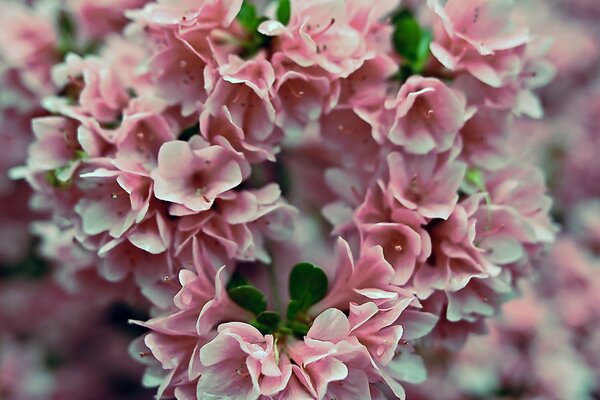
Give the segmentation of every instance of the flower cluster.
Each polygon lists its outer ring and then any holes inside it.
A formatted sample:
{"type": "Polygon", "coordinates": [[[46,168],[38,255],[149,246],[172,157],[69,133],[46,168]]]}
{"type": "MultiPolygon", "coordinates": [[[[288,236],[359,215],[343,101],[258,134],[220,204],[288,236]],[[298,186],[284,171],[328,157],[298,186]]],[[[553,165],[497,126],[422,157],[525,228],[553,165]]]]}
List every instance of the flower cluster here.
{"type": "Polygon", "coordinates": [[[34,96],[45,109],[32,123],[34,137],[24,166],[12,169],[12,176],[25,178],[35,192],[32,203],[50,217],[33,225],[42,242],[41,253],[59,265],[57,276],[66,288],[147,303],[153,318],[134,322],[150,331],[131,345],[132,354],[147,366],[144,385],[157,388],[157,398],[324,399],[405,398],[402,382],[420,383],[427,375],[418,351],[432,344],[458,350],[470,334],[483,332],[484,324],[514,292],[518,281],[530,274],[532,262],[553,241],[556,230],[549,217],[551,203],[538,167],[513,155],[509,136],[514,118],[543,116],[542,105],[533,91],[549,82],[554,71],[544,59],[547,44],[511,18],[511,0],[433,0],[403,7],[395,2],[352,0],[286,0],[253,2],[240,0],[72,1],[69,8],[53,10],[58,25],[49,24],[45,34],[30,20],[19,37],[27,42],[24,69],[37,78],[24,76],[19,80],[40,89],[34,96]]]}

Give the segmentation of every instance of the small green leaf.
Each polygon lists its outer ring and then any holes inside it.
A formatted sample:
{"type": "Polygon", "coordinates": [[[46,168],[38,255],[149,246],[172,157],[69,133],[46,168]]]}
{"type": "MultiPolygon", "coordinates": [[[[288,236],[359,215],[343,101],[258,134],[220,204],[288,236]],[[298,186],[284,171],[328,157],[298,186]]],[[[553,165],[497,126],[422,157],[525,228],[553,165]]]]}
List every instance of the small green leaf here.
{"type": "Polygon", "coordinates": [[[74,42],[76,35],[76,31],[75,24],[73,20],[70,15],[63,11],[58,14],[58,50],[62,56],[63,56],[74,50],[74,42]]]}
{"type": "Polygon", "coordinates": [[[300,305],[300,311],[306,310],[311,306],[325,297],[327,291],[328,283],[327,277],[323,271],[318,267],[310,263],[300,263],[294,267],[290,275],[289,282],[289,288],[291,299],[297,301],[300,305]]]}
{"type": "Polygon", "coordinates": [[[290,327],[294,334],[300,337],[304,337],[308,332],[309,330],[309,326],[303,323],[296,321],[291,321],[288,323],[289,329],[290,327]]]}
{"type": "Polygon", "coordinates": [[[259,19],[255,5],[254,5],[248,1],[243,1],[241,8],[237,16],[237,19],[241,26],[248,32],[254,33],[260,24],[259,19]]]}
{"type": "Polygon", "coordinates": [[[249,321],[249,324],[257,329],[264,335],[271,333],[273,333],[272,332],[268,326],[263,324],[259,322],[255,319],[249,321]]]}
{"type": "Polygon", "coordinates": [[[249,285],[243,285],[234,288],[228,291],[230,297],[235,303],[257,315],[265,311],[267,305],[265,296],[261,291],[254,287],[249,285]]]}
{"type": "Polygon", "coordinates": [[[296,300],[292,300],[288,303],[287,312],[287,319],[290,321],[294,320],[299,313],[300,313],[302,306],[300,302],[296,300]]]}
{"type": "Polygon", "coordinates": [[[417,59],[418,48],[421,41],[421,29],[418,23],[409,11],[402,11],[394,17],[393,20],[395,27],[393,35],[393,42],[395,50],[404,58],[411,62],[415,62],[417,59]]]}
{"type": "Polygon", "coordinates": [[[280,314],[276,312],[272,311],[264,311],[257,316],[256,320],[261,323],[269,327],[273,328],[273,332],[277,327],[281,319],[280,314]]]}
{"type": "Polygon", "coordinates": [[[180,133],[178,137],[178,139],[184,141],[188,141],[195,135],[200,133],[200,129],[199,124],[197,124],[187,128],[180,133]]]}
{"type": "Polygon", "coordinates": [[[279,3],[276,14],[277,20],[283,24],[283,25],[287,25],[289,22],[291,14],[291,7],[290,0],[279,0],[279,3]]]}
{"type": "Polygon", "coordinates": [[[251,320],[249,323],[256,328],[263,334],[271,334],[278,330],[278,326],[281,319],[279,313],[271,311],[264,311],[258,315],[256,319],[251,320]]]}
{"type": "Polygon", "coordinates": [[[393,40],[393,44],[396,52],[402,56],[403,60],[400,73],[395,77],[400,80],[404,80],[411,75],[420,73],[423,69],[428,59],[429,53],[429,47],[433,36],[431,32],[422,28],[412,14],[408,10],[403,10],[396,14],[392,19],[394,25],[393,40]]]}
{"type": "Polygon", "coordinates": [[[477,168],[469,168],[466,173],[465,176],[466,181],[473,186],[482,191],[486,190],[485,186],[485,182],[483,174],[481,170],[477,168]]]}
{"type": "Polygon", "coordinates": [[[226,286],[227,290],[229,291],[237,287],[244,286],[251,286],[248,280],[243,276],[236,271],[237,272],[234,272],[226,286]]]}

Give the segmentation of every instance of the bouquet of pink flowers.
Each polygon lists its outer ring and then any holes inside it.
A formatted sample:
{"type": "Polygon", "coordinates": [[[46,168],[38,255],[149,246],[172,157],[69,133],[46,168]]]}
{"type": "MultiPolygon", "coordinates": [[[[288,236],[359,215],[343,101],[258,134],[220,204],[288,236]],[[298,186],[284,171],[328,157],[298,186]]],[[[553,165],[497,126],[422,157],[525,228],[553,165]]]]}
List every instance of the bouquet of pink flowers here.
{"type": "MultiPolygon", "coordinates": [[[[28,248],[27,225],[35,235],[39,254],[50,264],[47,289],[58,304],[82,304],[80,313],[102,313],[116,301],[142,312],[127,314],[138,338],[131,342],[129,354],[144,366],[143,386],[154,388],[156,399],[406,399],[405,388],[426,382],[430,355],[460,350],[470,335],[485,333],[486,324],[536,271],[537,261],[554,241],[557,230],[549,215],[552,205],[537,158],[524,156],[527,119],[543,118],[543,106],[535,91],[549,83],[556,71],[548,59],[551,43],[511,15],[512,0],[385,1],[347,0],[85,0],[10,2],[1,4],[0,77],[4,89],[0,101],[1,132],[0,167],[13,178],[0,180],[0,194],[10,196],[11,208],[2,208],[0,219],[16,219],[28,248]],[[36,214],[18,220],[12,208],[26,210],[27,198],[36,214]],[[16,185],[23,194],[16,201],[16,185]]],[[[8,239],[0,244],[0,254],[17,250],[8,239]]],[[[0,235],[15,239],[15,227],[5,234],[3,221],[0,235]]],[[[8,346],[16,353],[20,345],[10,339],[8,346]]],[[[0,395],[4,387],[0,356],[0,395]]]]}

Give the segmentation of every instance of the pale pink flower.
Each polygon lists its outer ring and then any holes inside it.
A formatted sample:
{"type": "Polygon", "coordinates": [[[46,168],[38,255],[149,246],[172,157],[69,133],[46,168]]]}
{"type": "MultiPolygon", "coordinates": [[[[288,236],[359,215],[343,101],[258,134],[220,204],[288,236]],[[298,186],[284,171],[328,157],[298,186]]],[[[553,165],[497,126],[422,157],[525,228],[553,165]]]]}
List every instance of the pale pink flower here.
{"type": "Polygon", "coordinates": [[[87,235],[95,235],[104,232],[109,232],[111,236],[118,238],[136,223],[141,222],[148,211],[152,190],[152,181],[147,177],[141,176],[107,168],[104,164],[95,165],[91,164],[86,166],[81,175],[82,179],[78,181],[78,187],[82,194],[75,208],[75,212],[81,216],[82,228],[87,235]]]}
{"type": "Polygon", "coordinates": [[[336,248],[337,254],[337,262],[335,274],[331,280],[326,297],[310,309],[310,314],[317,315],[328,308],[347,309],[351,302],[361,304],[369,300],[379,302],[397,298],[401,294],[406,294],[403,290],[391,283],[396,274],[391,265],[385,260],[382,247],[377,246],[365,249],[356,263],[347,242],[340,238],[337,242],[336,248]]]}
{"type": "Polygon", "coordinates": [[[379,244],[383,249],[385,259],[389,262],[396,272],[393,282],[399,285],[406,284],[411,277],[417,264],[424,262],[431,254],[431,240],[424,227],[427,223],[425,219],[414,211],[405,208],[391,199],[378,184],[368,192],[364,203],[356,210],[355,217],[361,236],[361,246],[366,249],[379,244]]]}
{"type": "MultiPolygon", "coordinates": [[[[242,60],[238,57],[231,55],[227,63],[219,68],[219,73],[221,77],[215,85],[214,90],[207,100],[203,113],[215,115],[221,112],[222,106],[226,108],[232,123],[244,132],[244,140],[251,144],[269,142],[271,137],[280,135],[275,127],[276,112],[271,100],[270,94],[275,80],[275,74],[272,66],[268,61],[259,58],[247,61],[242,60]]],[[[274,153],[277,149],[272,149],[270,153],[274,153]]]]}
{"type": "Polygon", "coordinates": [[[339,81],[341,89],[340,97],[339,101],[341,106],[347,106],[352,108],[365,109],[379,108],[388,96],[389,84],[389,78],[396,73],[398,68],[396,60],[384,52],[383,54],[377,54],[373,59],[367,60],[361,67],[346,78],[339,81]]]}
{"type": "Polygon", "coordinates": [[[227,191],[239,185],[242,181],[246,172],[245,160],[224,141],[225,146],[210,145],[199,136],[195,136],[189,143],[182,141],[173,141],[163,144],[158,154],[158,167],[151,173],[154,181],[154,192],[156,197],[175,204],[171,209],[171,213],[180,214],[193,213],[210,209],[215,199],[227,191]]]}
{"type": "Polygon", "coordinates": [[[466,122],[460,133],[460,139],[462,146],[460,158],[469,163],[486,170],[497,170],[507,165],[510,160],[510,152],[507,141],[508,136],[510,133],[510,124],[513,120],[507,111],[498,110],[484,107],[480,107],[477,112],[470,120],[466,122]]]}
{"type": "Polygon", "coordinates": [[[315,320],[303,342],[297,342],[290,345],[288,350],[291,359],[301,366],[300,377],[313,397],[318,399],[331,398],[370,398],[369,389],[369,380],[381,380],[377,373],[366,348],[354,336],[349,336],[350,328],[348,319],[341,310],[330,308],[321,313],[315,320]]]}
{"type": "Polygon", "coordinates": [[[128,13],[132,17],[141,21],[161,27],[173,29],[193,27],[207,29],[228,26],[233,22],[239,11],[243,0],[159,0],[148,4],[143,9],[128,13]]]}
{"type": "Polygon", "coordinates": [[[467,4],[459,0],[450,0],[443,7],[438,0],[431,0],[427,3],[433,12],[434,26],[434,40],[430,48],[435,58],[446,68],[452,71],[460,71],[465,70],[478,79],[490,86],[497,88],[503,86],[506,81],[519,73],[525,49],[525,45],[530,39],[526,29],[516,27],[509,18],[512,7],[512,0],[472,0],[467,4]]]}
{"type": "Polygon", "coordinates": [[[297,211],[282,200],[277,185],[269,185],[261,189],[249,191],[231,192],[216,201],[218,211],[212,210],[194,215],[188,215],[181,218],[177,225],[174,242],[175,256],[186,266],[194,265],[217,266],[229,262],[233,259],[248,261],[260,260],[269,263],[270,257],[266,250],[264,240],[268,238],[276,242],[288,240],[292,234],[297,211]]]}
{"type": "Polygon", "coordinates": [[[457,205],[447,220],[433,220],[426,228],[431,236],[432,250],[431,256],[424,263],[420,264],[414,276],[413,283],[414,288],[419,298],[428,298],[434,290],[440,290],[453,292],[464,288],[472,278],[485,278],[499,273],[499,267],[488,261],[485,256],[485,250],[477,246],[476,239],[476,225],[477,221],[474,217],[478,204],[482,199],[478,196],[467,199],[457,205]]]}
{"type": "Polygon", "coordinates": [[[185,43],[176,38],[167,37],[167,43],[158,50],[151,60],[151,73],[154,84],[153,88],[158,96],[170,105],[180,105],[183,116],[195,115],[202,111],[205,102],[213,88],[213,71],[215,67],[210,64],[185,43]]]}
{"type": "Polygon", "coordinates": [[[75,105],[65,104],[65,108],[74,113],[93,117],[99,122],[109,124],[120,118],[122,111],[128,104],[129,96],[125,87],[109,64],[98,58],[91,56],[84,58],[72,53],[66,57],[65,62],[54,67],[52,71],[53,81],[57,87],[64,88],[67,92],[71,91],[75,105]]]}
{"type": "Polygon", "coordinates": [[[273,89],[274,102],[277,113],[277,125],[283,129],[287,135],[302,135],[307,123],[318,120],[322,114],[328,114],[335,106],[338,100],[340,89],[339,83],[331,79],[316,68],[301,68],[294,63],[283,53],[276,53],[272,61],[276,77],[273,89]]]}
{"type": "Polygon", "coordinates": [[[379,5],[375,7],[367,7],[359,1],[350,1],[346,2],[338,0],[316,1],[294,1],[291,8],[291,18],[287,27],[277,21],[272,20],[263,22],[258,28],[261,33],[271,36],[276,36],[276,48],[283,53],[301,67],[318,66],[335,77],[345,78],[362,66],[365,61],[374,58],[376,53],[367,40],[378,23],[377,19],[384,16],[388,10],[389,5],[379,5]]]}
{"type": "Polygon", "coordinates": [[[448,154],[437,156],[433,153],[424,156],[404,155],[399,152],[392,152],[387,157],[389,176],[389,182],[387,186],[387,194],[408,210],[414,210],[423,217],[447,219],[452,212],[458,199],[457,191],[466,171],[466,165],[448,158],[448,154]]]}
{"type": "Polygon", "coordinates": [[[360,169],[371,171],[375,170],[379,161],[381,151],[381,147],[373,138],[368,122],[364,120],[362,116],[350,108],[337,108],[320,118],[320,131],[321,135],[324,140],[324,145],[328,147],[335,156],[336,162],[340,165],[353,170],[360,169]]]}
{"type": "Polygon", "coordinates": [[[124,110],[120,124],[115,130],[107,133],[108,138],[110,138],[116,148],[113,162],[119,169],[131,172],[137,172],[144,175],[149,175],[152,170],[157,167],[159,150],[164,143],[176,140],[175,132],[178,124],[164,111],[162,103],[150,101],[146,98],[132,99],[128,107],[124,110]]]}
{"type": "Polygon", "coordinates": [[[292,366],[284,355],[280,358],[273,335],[263,335],[255,328],[248,324],[234,322],[220,325],[215,338],[200,349],[199,355],[203,370],[198,383],[197,390],[198,396],[208,395],[218,397],[226,397],[232,399],[257,399],[260,395],[271,396],[280,392],[286,387],[292,372],[292,366]]]}
{"type": "Polygon", "coordinates": [[[202,271],[197,274],[188,270],[181,270],[178,277],[182,287],[173,300],[176,307],[175,311],[168,314],[151,319],[146,322],[135,322],[152,330],[149,334],[144,336],[144,342],[153,357],[160,363],[162,370],[153,366],[153,361],[148,362],[144,359],[150,354],[146,354],[140,342],[133,344],[140,349],[143,360],[149,365],[146,375],[159,374],[162,379],[157,394],[160,398],[163,393],[171,394],[179,387],[195,383],[203,370],[199,357],[200,349],[214,337],[214,328],[223,321],[240,318],[248,318],[248,313],[232,302],[227,295],[224,285],[225,271],[223,267],[218,271],[202,271]]]}
{"type": "Polygon", "coordinates": [[[10,2],[2,3],[2,14],[0,18],[0,22],[4,28],[4,33],[0,39],[0,58],[2,66],[2,75],[9,74],[10,69],[16,73],[9,78],[13,86],[19,87],[31,92],[37,96],[49,95],[54,88],[51,81],[50,70],[53,64],[59,61],[56,43],[57,37],[50,14],[43,11],[41,7],[31,7],[21,2],[10,2]]]}
{"type": "Polygon", "coordinates": [[[102,39],[105,35],[121,31],[124,28],[128,21],[125,15],[125,11],[143,6],[148,0],[68,0],[68,7],[74,11],[78,27],[84,32],[87,37],[95,39],[102,39]]]}
{"type": "Polygon", "coordinates": [[[540,170],[530,165],[512,167],[492,173],[486,176],[486,188],[490,196],[490,205],[482,201],[475,217],[477,221],[477,240],[478,246],[486,251],[486,259],[498,265],[504,265],[520,262],[527,262],[530,256],[535,256],[536,251],[544,244],[553,242],[557,229],[550,219],[548,213],[552,205],[550,198],[545,193],[546,189],[543,176],[540,170]]]}
{"type": "Polygon", "coordinates": [[[418,76],[412,76],[403,84],[395,98],[388,99],[385,103],[385,108],[382,115],[384,132],[376,132],[380,138],[388,138],[393,144],[401,146],[406,152],[416,154],[425,154],[431,151],[442,152],[449,150],[454,144],[456,136],[458,132],[476,110],[466,108],[466,99],[461,93],[447,86],[440,80],[433,78],[425,78],[418,76]]]}

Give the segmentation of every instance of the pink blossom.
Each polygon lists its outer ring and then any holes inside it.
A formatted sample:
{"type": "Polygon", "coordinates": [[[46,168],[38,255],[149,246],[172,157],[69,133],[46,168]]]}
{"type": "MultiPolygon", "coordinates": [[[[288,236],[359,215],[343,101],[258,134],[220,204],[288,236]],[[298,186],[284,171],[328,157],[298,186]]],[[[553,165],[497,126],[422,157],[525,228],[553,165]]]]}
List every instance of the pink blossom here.
{"type": "Polygon", "coordinates": [[[225,396],[232,399],[240,399],[257,398],[261,395],[268,396],[275,395],[285,388],[292,372],[292,367],[285,357],[280,358],[272,335],[263,336],[257,329],[247,324],[239,323],[230,323],[219,326],[218,334],[213,340],[202,347],[199,354],[204,369],[197,386],[198,395],[225,396]]]}
{"type": "Polygon", "coordinates": [[[178,214],[190,213],[208,210],[218,196],[240,184],[244,176],[244,161],[239,154],[229,147],[228,143],[224,142],[225,146],[210,145],[200,137],[196,136],[188,143],[181,141],[166,142],[159,151],[157,168],[151,173],[154,181],[154,192],[157,198],[171,202],[182,207],[173,206],[171,212],[178,214]]]}
{"type": "Polygon", "coordinates": [[[389,201],[384,190],[378,186],[369,191],[364,203],[357,210],[355,216],[361,236],[361,247],[368,248],[378,245],[382,246],[385,258],[389,262],[396,272],[393,282],[399,285],[405,284],[411,277],[417,264],[425,261],[431,254],[431,239],[423,227],[426,225],[426,220],[413,211],[399,207],[397,203],[389,201]]]}
{"type": "Polygon", "coordinates": [[[515,27],[509,18],[513,2],[509,0],[497,0],[491,1],[479,0],[471,1],[466,6],[459,1],[451,0],[442,7],[438,0],[431,0],[428,4],[433,11],[434,25],[434,41],[431,45],[431,50],[434,56],[444,67],[452,71],[466,70],[476,78],[488,85],[494,87],[501,87],[505,81],[519,73],[521,61],[524,53],[525,45],[530,39],[526,29],[515,27]]]}
{"type": "Polygon", "coordinates": [[[438,156],[431,154],[424,156],[403,155],[397,151],[387,155],[387,161],[390,178],[387,191],[390,196],[403,206],[408,209],[417,211],[421,216],[428,218],[439,218],[446,219],[451,213],[458,199],[456,192],[464,176],[466,169],[465,165],[460,162],[454,161],[445,156],[438,156]]]}
{"type": "Polygon", "coordinates": [[[413,284],[416,292],[420,298],[426,298],[435,290],[445,290],[453,292],[464,288],[472,278],[485,278],[499,273],[499,268],[486,259],[484,250],[476,245],[476,220],[473,216],[477,209],[479,197],[466,199],[457,206],[447,220],[433,220],[428,228],[431,237],[432,249],[432,254],[426,262],[420,265],[414,276],[413,284]]]}
{"type": "Polygon", "coordinates": [[[289,135],[295,132],[302,134],[307,123],[315,121],[323,114],[329,113],[337,103],[340,89],[338,82],[332,80],[315,68],[300,68],[281,52],[274,56],[273,62],[276,78],[273,88],[275,107],[278,115],[276,123],[289,135]]]}
{"type": "MultiPolygon", "coordinates": [[[[227,63],[219,68],[219,73],[221,77],[215,85],[215,89],[207,100],[204,112],[213,115],[218,114],[225,107],[232,123],[243,131],[245,136],[244,140],[252,144],[266,142],[273,136],[279,135],[275,128],[276,112],[269,95],[275,80],[273,66],[265,60],[261,59],[245,61],[235,56],[230,56],[227,63]]],[[[276,149],[272,149],[270,153],[274,153],[276,149]]]]}
{"type": "Polygon", "coordinates": [[[406,152],[416,154],[425,154],[431,151],[442,152],[449,150],[453,146],[457,133],[464,124],[473,114],[475,110],[466,108],[466,101],[462,93],[448,87],[442,82],[436,79],[413,76],[406,81],[394,99],[388,99],[385,103],[385,111],[381,118],[390,122],[382,122],[387,132],[378,132],[379,137],[388,138],[394,144],[403,147],[406,152]]]}
{"type": "Polygon", "coordinates": [[[54,67],[52,72],[53,80],[57,87],[73,92],[75,107],[69,107],[74,113],[92,116],[101,123],[111,123],[120,118],[121,110],[126,107],[129,99],[126,89],[118,77],[109,66],[101,60],[94,57],[83,58],[75,54],[70,54],[65,58],[65,63],[54,67]]]}
{"type": "Polygon", "coordinates": [[[356,1],[346,2],[335,0],[328,0],[324,2],[310,1],[293,3],[290,22],[287,27],[277,21],[266,21],[261,24],[259,31],[264,34],[275,37],[279,42],[278,47],[286,56],[302,67],[318,66],[334,76],[344,78],[361,67],[364,62],[375,57],[375,52],[369,48],[369,43],[364,39],[370,34],[370,30],[376,23],[376,17],[385,15],[385,5],[369,9],[361,8],[356,1]],[[365,19],[365,9],[369,17],[365,19]]]}

